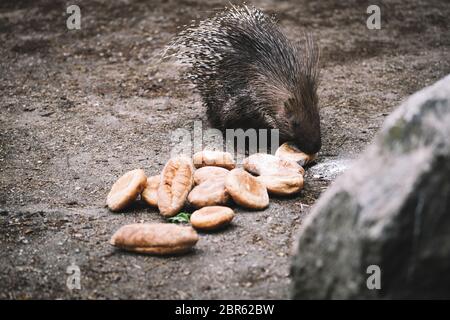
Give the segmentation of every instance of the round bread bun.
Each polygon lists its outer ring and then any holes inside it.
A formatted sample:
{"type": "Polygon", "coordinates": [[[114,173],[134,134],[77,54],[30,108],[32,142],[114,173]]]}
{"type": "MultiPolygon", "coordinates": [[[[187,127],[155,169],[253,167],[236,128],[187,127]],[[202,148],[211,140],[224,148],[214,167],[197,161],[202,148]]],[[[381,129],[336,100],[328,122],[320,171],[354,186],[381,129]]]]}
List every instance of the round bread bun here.
{"type": "Polygon", "coordinates": [[[204,150],[194,154],[193,159],[194,167],[199,168],[206,166],[216,166],[225,168],[230,170],[236,167],[236,165],[232,155],[228,152],[208,150],[204,150]]]}
{"type": "Polygon", "coordinates": [[[190,220],[191,225],[196,229],[203,230],[213,230],[221,228],[229,224],[233,220],[234,216],[234,211],[230,208],[222,206],[207,206],[209,207],[204,207],[196,211],[191,215],[190,220]]]}
{"type": "Polygon", "coordinates": [[[217,180],[210,179],[200,184],[193,188],[188,197],[188,202],[192,205],[197,208],[202,208],[202,207],[218,205],[226,204],[229,200],[229,196],[226,190],[225,185],[225,179],[221,179],[217,180]]]}
{"type": "Polygon", "coordinates": [[[147,182],[145,187],[141,194],[141,198],[148,204],[156,207],[158,202],[157,203],[158,195],[158,190],[160,183],[161,176],[159,175],[155,175],[157,176],[152,176],[147,178],[147,182]]]}
{"type": "Polygon", "coordinates": [[[197,233],[191,226],[180,226],[175,224],[153,223],[139,223],[126,225],[117,230],[110,240],[110,244],[125,250],[143,253],[159,255],[176,254],[187,252],[196,244],[199,238],[197,233]]]}
{"type": "Polygon", "coordinates": [[[246,170],[256,175],[280,175],[305,174],[304,168],[297,163],[293,161],[285,160],[270,154],[261,153],[257,153],[248,157],[243,160],[243,165],[246,170]]]}
{"type": "Polygon", "coordinates": [[[287,142],[283,144],[276,150],[275,155],[276,156],[282,159],[297,162],[299,165],[304,166],[316,159],[317,155],[317,154],[310,155],[305,153],[300,150],[291,142],[287,142]]]}
{"type": "Polygon", "coordinates": [[[114,183],[107,197],[107,204],[110,210],[115,211],[120,211],[126,207],[135,200],[145,187],[147,180],[145,173],[142,169],[138,169],[127,172],[114,183]]]}
{"type": "Polygon", "coordinates": [[[304,180],[302,174],[296,174],[292,175],[287,175],[279,176],[273,175],[269,176],[265,175],[257,177],[257,180],[264,184],[270,194],[283,196],[284,195],[289,195],[297,193],[301,191],[304,184],[304,180]]]}
{"type": "Polygon", "coordinates": [[[226,179],[226,189],[234,201],[238,204],[246,208],[259,210],[264,209],[269,206],[269,199],[266,186],[260,182],[253,176],[241,168],[231,170],[226,179]]]}
{"type": "Polygon", "coordinates": [[[161,174],[161,178],[157,196],[158,200],[158,207],[161,214],[166,217],[170,217],[176,215],[183,207],[186,201],[187,197],[193,186],[193,176],[194,170],[191,159],[185,156],[178,156],[169,160],[166,164],[161,174]]]}
{"type": "Polygon", "coordinates": [[[211,166],[206,166],[195,170],[194,175],[194,181],[196,185],[198,185],[208,180],[214,179],[213,180],[221,179],[224,181],[229,172],[229,170],[221,167],[211,166]]]}

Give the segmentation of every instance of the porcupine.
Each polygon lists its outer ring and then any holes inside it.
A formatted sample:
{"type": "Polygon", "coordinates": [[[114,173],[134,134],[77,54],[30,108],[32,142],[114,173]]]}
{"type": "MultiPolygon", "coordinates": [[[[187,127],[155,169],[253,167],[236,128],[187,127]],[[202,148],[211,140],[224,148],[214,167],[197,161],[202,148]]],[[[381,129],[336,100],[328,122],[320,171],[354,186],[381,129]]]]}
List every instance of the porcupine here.
{"type": "Polygon", "coordinates": [[[233,128],[279,129],[280,142],[293,141],[302,151],[312,154],[318,152],[321,147],[321,135],[317,91],[319,70],[318,66],[319,54],[318,47],[309,35],[302,47],[289,41],[279,28],[274,17],[266,15],[257,8],[245,6],[233,6],[198,24],[194,24],[180,32],[171,43],[174,54],[181,62],[189,65],[188,77],[192,80],[206,105],[208,118],[213,126],[220,129],[233,128]]]}

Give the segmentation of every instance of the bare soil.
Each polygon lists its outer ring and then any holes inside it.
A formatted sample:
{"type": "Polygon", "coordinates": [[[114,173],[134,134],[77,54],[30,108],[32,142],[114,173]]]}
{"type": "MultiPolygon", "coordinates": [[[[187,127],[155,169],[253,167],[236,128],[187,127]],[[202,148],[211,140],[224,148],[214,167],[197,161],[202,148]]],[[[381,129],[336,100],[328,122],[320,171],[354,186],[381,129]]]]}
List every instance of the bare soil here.
{"type": "Polygon", "coordinates": [[[233,226],[221,232],[202,234],[195,251],[185,256],[157,257],[126,253],[112,248],[108,242],[113,232],[124,224],[141,221],[160,222],[165,220],[155,211],[139,202],[124,213],[111,213],[105,207],[105,198],[113,182],[128,169],[143,168],[149,175],[159,172],[169,156],[170,146],[168,140],[173,129],[180,128],[192,129],[193,121],[200,120],[207,126],[205,111],[200,98],[182,78],[178,66],[171,61],[159,63],[157,56],[182,24],[209,16],[226,5],[228,1],[183,0],[179,1],[135,1],[77,0],[82,15],[81,30],[66,30],[66,1],[46,0],[0,1],[0,298],[28,299],[57,298],[131,298],[198,299],[288,298],[290,256],[294,240],[310,207],[329,184],[370,142],[385,118],[403,99],[417,90],[434,82],[450,72],[450,4],[447,0],[383,1],[381,5],[382,30],[368,30],[366,8],[374,1],[262,1],[254,4],[270,13],[275,13],[288,37],[294,40],[311,31],[321,47],[321,82],[319,91],[323,132],[323,148],[316,164],[307,171],[305,188],[299,196],[287,199],[273,198],[268,210],[250,212],[239,208],[233,226]],[[73,261],[81,269],[81,290],[68,290],[66,269],[73,261]]]}

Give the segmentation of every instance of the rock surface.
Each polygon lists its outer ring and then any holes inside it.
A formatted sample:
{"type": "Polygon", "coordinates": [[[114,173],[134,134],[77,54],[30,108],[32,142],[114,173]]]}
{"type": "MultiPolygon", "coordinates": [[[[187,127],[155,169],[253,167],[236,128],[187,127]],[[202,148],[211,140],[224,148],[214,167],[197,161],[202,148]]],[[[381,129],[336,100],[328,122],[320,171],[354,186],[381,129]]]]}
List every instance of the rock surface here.
{"type": "Polygon", "coordinates": [[[386,121],[375,141],[349,170],[335,181],[319,200],[308,217],[298,239],[291,270],[292,280],[291,294],[293,298],[335,298],[339,299],[358,298],[450,298],[450,203],[450,75],[435,84],[413,95],[400,106],[386,121]],[[368,289],[368,284],[373,283],[375,272],[367,270],[373,265],[380,268],[380,289],[368,289]]]}

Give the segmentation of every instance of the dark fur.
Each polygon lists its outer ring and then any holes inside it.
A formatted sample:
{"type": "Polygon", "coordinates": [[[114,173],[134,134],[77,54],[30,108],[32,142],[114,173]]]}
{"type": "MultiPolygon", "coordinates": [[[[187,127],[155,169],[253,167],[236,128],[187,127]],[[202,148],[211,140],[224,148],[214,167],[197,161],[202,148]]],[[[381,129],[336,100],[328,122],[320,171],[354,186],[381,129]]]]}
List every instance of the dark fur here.
{"type": "Polygon", "coordinates": [[[302,48],[290,42],[278,27],[274,19],[254,8],[234,7],[181,32],[172,44],[172,48],[176,50],[177,57],[191,66],[190,77],[198,89],[207,107],[208,116],[213,126],[223,129],[228,128],[256,128],[279,129],[281,142],[294,140],[302,151],[309,153],[317,153],[321,147],[320,117],[318,107],[317,89],[319,49],[308,36],[302,48]]]}

